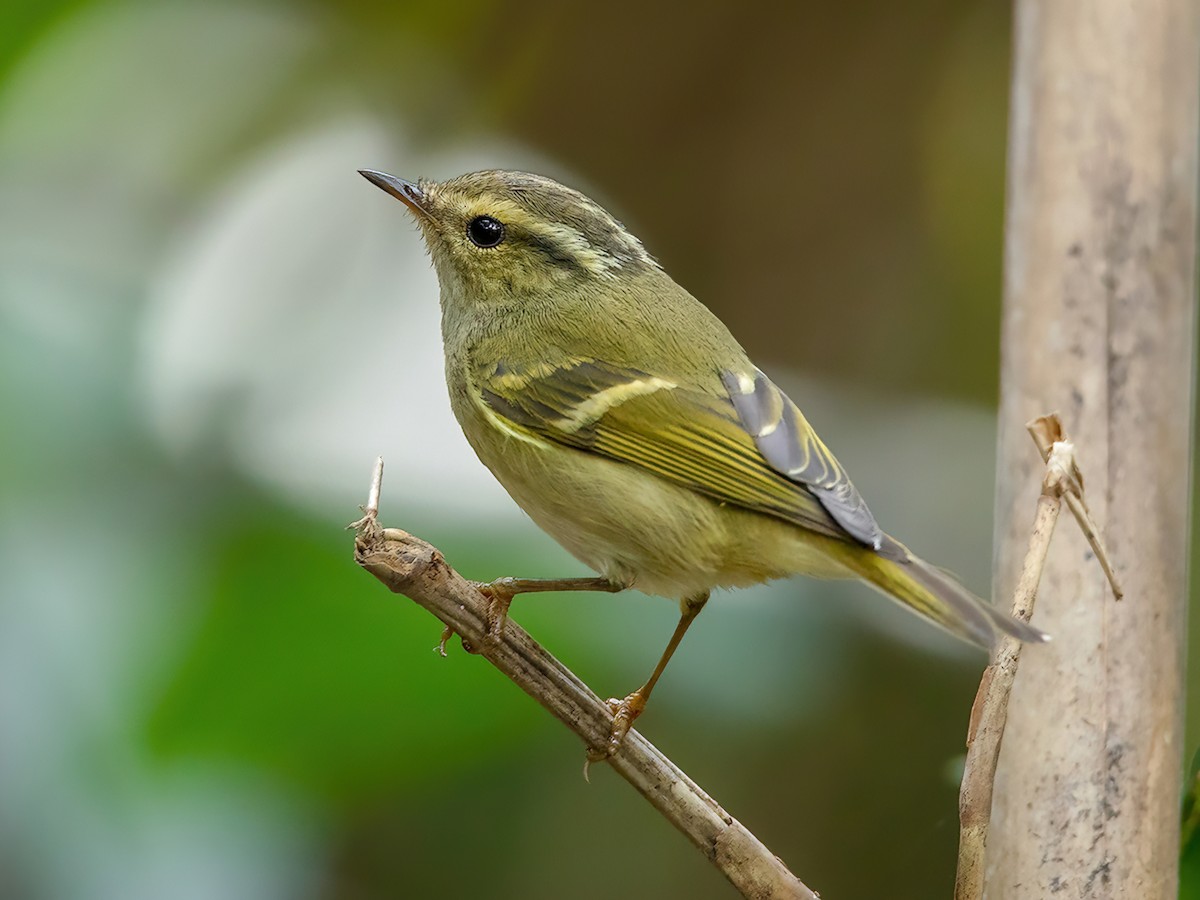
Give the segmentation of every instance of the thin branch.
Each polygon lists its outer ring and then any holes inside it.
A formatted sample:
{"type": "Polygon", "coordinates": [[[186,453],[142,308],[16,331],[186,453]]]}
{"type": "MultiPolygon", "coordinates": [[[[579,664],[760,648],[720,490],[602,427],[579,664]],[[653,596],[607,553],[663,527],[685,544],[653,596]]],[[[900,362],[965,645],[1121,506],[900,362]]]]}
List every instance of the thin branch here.
{"type": "MultiPolygon", "coordinates": [[[[1065,499],[1109,581],[1116,599],[1121,600],[1124,595],[1124,590],[1116,574],[1108,553],[1100,536],[1100,532],[1083,497],[1083,477],[1072,457],[1070,473],[1064,473],[1069,489],[1065,493],[1065,499]]],[[[1069,443],[1065,438],[1061,421],[1056,413],[1031,420],[1026,427],[1045,462],[1051,464],[1051,455],[1056,444],[1069,443]]]]}
{"type": "MultiPolygon", "coordinates": [[[[383,457],[377,457],[368,496],[368,501],[363,510],[366,518],[373,519],[377,518],[379,509],[384,464],[383,457]]],[[[351,527],[357,527],[358,523],[351,527]]]]}
{"type": "MultiPolygon", "coordinates": [[[[481,655],[572,730],[592,749],[606,746],[612,727],[612,713],[608,705],[510,619],[500,642],[487,639],[487,599],[451,567],[437,549],[402,530],[382,528],[376,521],[383,460],[378,460],[364,517],[350,527],[356,528],[355,561],[394,592],[408,596],[443,622],[448,632],[459,633],[466,648],[481,655]]],[[[609,764],[695,845],[745,897],[814,900],[819,896],[798,880],[774,854],[637,731],[631,730],[609,764]]]]}
{"type": "MultiPolygon", "coordinates": [[[[1007,717],[1009,700],[1017,672],[1021,643],[1006,636],[998,647],[993,660],[985,670],[971,711],[963,779],[960,791],[960,838],[955,900],[976,900],[982,896],[986,845],[991,814],[995,774],[1007,717]]],[[[1074,446],[1066,437],[1056,413],[1030,421],[1027,428],[1047,464],[1028,548],[1013,598],[1012,615],[1027,622],[1031,617],[1051,538],[1065,497],[1108,578],[1118,601],[1123,596],[1106,551],[1083,497],[1083,477],[1076,463],[1074,446]]]]}

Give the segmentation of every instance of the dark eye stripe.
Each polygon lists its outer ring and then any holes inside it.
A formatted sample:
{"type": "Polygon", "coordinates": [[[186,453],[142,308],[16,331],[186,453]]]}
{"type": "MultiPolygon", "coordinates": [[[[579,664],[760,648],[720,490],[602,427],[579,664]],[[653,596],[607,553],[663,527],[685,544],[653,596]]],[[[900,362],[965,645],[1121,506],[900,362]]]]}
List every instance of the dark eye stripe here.
{"type": "MultiPolygon", "coordinates": [[[[523,243],[541,253],[546,260],[560,267],[585,272],[585,268],[571,253],[560,246],[549,238],[539,234],[524,232],[518,237],[523,243]]],[[[514,240],[519,239],[515,235],[514,240]]]]}

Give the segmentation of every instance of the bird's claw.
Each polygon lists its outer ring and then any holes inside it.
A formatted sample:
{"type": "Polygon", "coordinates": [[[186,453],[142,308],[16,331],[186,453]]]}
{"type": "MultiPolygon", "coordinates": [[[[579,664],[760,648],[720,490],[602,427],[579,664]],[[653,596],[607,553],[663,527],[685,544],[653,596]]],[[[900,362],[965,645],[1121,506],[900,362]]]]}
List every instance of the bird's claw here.
{"type": "Polygon", "coordinates": [[[606,702],[613,715],[613,724],[609,739],[602,748],[589,748],[587,752],[587,763],[599,762],[609,759],[618,751],[634,722],[644,710],[646,703],[645,699],[640,691],[636,691],[621,699],[609,698],[606,702]]]}
{"type": "Polygon", "coordinates": [[[499,643],[502,638],[509,608],[516,593],[513,589],[514,578],[504,577],[488,583],[476,583],[474,587],[488,600],[487,621],[487,640],[491,643],[499,643]]]}

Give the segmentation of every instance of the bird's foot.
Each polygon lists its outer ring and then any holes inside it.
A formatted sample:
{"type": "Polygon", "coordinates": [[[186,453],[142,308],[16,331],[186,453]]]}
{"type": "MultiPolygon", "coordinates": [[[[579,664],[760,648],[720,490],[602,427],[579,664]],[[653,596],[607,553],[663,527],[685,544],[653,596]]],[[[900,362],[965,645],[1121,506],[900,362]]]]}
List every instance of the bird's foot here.
{"type": "Polygon", "coordinates": [[[644,711],[646,704],[645,696],[639,689],[622,699],[611,698],[606,701],[613,714],[613,725],[608,742],[601,748],[589,748],[587,755],[589,763],[603,761],[613,756],[619,749],[634,722],[644,711]]]}
{"type": "Polygon", "coordinates": [[[503,577],[487,583],[473,583],[477,590],[488,600],[487,623],[487,640],[492,643],[498,643],[501,639],[511,603],[517,592],[514,588],[516,579],[509,577],[503,577]]]}

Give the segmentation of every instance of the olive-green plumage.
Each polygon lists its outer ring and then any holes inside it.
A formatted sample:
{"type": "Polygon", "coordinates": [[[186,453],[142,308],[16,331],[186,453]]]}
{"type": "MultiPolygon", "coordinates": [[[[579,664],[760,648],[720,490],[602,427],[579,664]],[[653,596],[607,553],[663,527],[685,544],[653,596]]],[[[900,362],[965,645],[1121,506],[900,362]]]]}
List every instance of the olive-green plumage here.
{"type": "Polygon", "coordinates": [[[447,382],[454,411],[473,449],[524,510],[580,560],[611,580],[675,599],[702,597],[712,588],[742,586],[799,573],[827,577],[859,577],[954,634],[988,647],[999,630],[1029,641],[1045,639],[1040,632],[999,612],[882,532],[844,471],[791,401],[757,369],[722,323],[666,274],[621,224],[590,199],[547,178],[521,173],[487,170],[446,181],[412,184],[377,173],[363,173],[414,210],[440,279],[447,382]]]}

